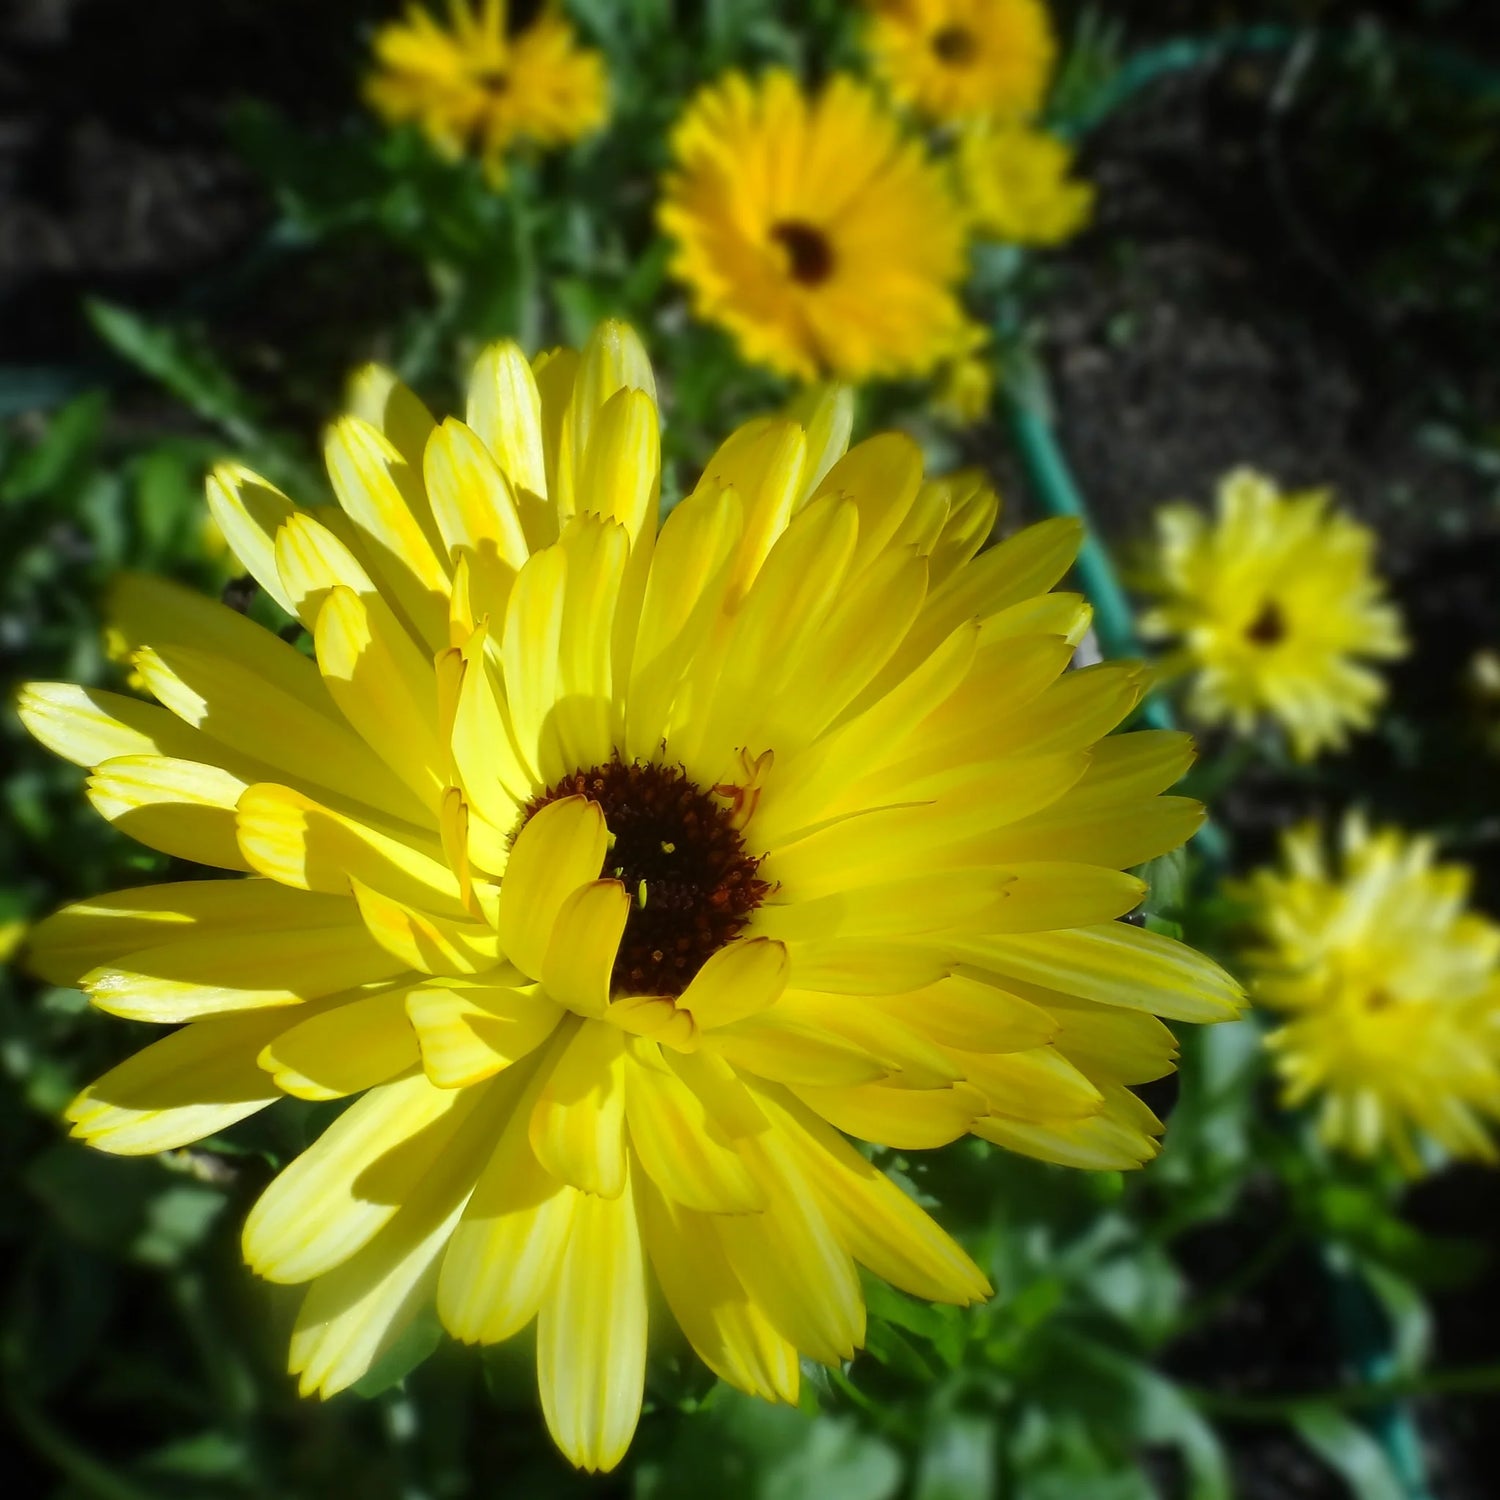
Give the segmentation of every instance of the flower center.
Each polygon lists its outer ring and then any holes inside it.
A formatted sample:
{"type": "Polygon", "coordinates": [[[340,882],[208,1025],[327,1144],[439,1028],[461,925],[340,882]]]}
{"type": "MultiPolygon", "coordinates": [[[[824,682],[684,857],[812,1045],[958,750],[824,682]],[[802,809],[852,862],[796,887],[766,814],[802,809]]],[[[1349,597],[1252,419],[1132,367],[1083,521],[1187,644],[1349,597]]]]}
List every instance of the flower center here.
{"type": "Polygon", "coordinates": [[[510,86],[508,70],[499,64],[490,64],[475,70],[473,77],[476,84],[485,92],[493,97],[498,97],[507,92],[510,86]]]}
{"type": "Polygon", "coordinates": [[[611,976],[613,994],[679,996],[712,954],[738,936],[771,887],[757,876],[761,858],[751,855],[732,819],[732,808],[691,782],[680,767],[615,760],[567,775],[524,806],[521,826],[542,807],[555,800],[580,794],[599,804],[612,840],[600,874],[623,882],[633,901],[611,976]]]}
{"type": "Polygon", "coordinates": [[[1244,631],[1245,639],[1254,645],[1269,648],[1282,642],[1287,636],[1287,625],[1283,611],[1275,601],[1267,600],[1256,617],[1244,631]]]}
{"type": "Polygon", "coordinates": [[[933,34],[930,45],[933,52],[942,62],[951,66],[966,66],[975,62],[979,51],[978,41],[972,30],[960,25],[948,25],[933,34]]]}
{"type": "Polygon", "coordinates": [[[833,272],[835,259],[832,247],[823,231],[801,220],[784,220],[774,225],[769,233],[786,253],[788,272],[793,280],[806,286],[816,286],[826,281],[833,272]]]}

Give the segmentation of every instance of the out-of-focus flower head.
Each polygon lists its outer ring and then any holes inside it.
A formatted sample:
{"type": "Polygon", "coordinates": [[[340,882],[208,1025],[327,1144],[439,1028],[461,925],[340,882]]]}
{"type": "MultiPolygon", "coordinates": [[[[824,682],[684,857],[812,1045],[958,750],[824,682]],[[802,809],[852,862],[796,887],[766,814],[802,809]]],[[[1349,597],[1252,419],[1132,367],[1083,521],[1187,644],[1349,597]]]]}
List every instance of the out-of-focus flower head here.
{"type": "Polygon", "coordinates": [[[951,123],[983,119],[1026,120],[1041,110],[1058,50],[1048,9],[1038,0],[868,0],[866,47],[874,67],[897,101],[938,122],[951,123]]]}
{"type": "Polygon", "coordinates": [[[1187,707],[1200,723],[1230,723],[1238,733],[1249,733],[1261,717],[1280,723],[1303,760],[1345,743],[1350,729],[1367,728],[1385,694],[1385,683],[1367,663],[1399,657],[1407,650],[1400,617],[1374,567],[1375,536],[1367,527],[1332,509],[1326,490],[1282,494],[1267,477],[1243,467],[1221,480],[1214,518],[1186,503],[1163,507],[1157,514],[1158,548],[1144,585],[1158,601],[1138,622],[1144,639],[1176,641],[1177,649],[1160,664],[1163,679],[1191,673],[1187,707]]]}
{"type": "Polygon", "coordinates": [[[376,69],[367,80],[366,96],[372,108],[389,123],[415,122],[437,150],[454,158],[470,151],[479,157],[492,184],[504,181],[507,155],[522,142],[545,148],[568,144],[597,130],[607,117],[608,97],[604,59],[597,51],[579,46],[573,26],[550,4],[520,30],[508,29],[506,0],[449,0],[446,25],[421,5],[411,5],[404,20],[382,26],[374,39],[376,69]]]}
{"type": "Polygon", "coordinates": [[[1092,216],[1095,196],[1094,186],[1071,177],[1075,153],[1065,142],[1047,132],[1022,125],[979,125],[963,131],[954,157],[960,193],[976,233],[1017,245],[1050,246],[1062,243],[1086,227],[1092,216]]]}
{"type": "Polygon", "coordinates": [[[852,381],[926,374],[962,341],[968,326],[955,289],[965,269],[965,225],[945,174],[863,83],[839,74],[810,97],[789,73],[774,70],[756,81],[734,72],[700,90],[673,131],[671,167],[659,211],[660,225],[674,243],[673,273],[688,286],[698,316],[729,329],[747,361],[802,380],[828,373],[852,381]]]}
{"type": "Polygon", "coordinates": [[[665,1307],[709,1368],[743,1391],[795,1403],[804,1357],[838,1367],[865,1341],[864,1271],[923,1298],[965,1305],[990,1293],[984,1271],[848,1137],[914,1152],[973,1134],[1018,1153],[1084,1169],[1125,1170],[1152,1157],[1161,1124],[1130,1087],[1172,1071],[1177,1043],[1160,1018],[1213,1022],[1237,1014],[1236,982],[1192,948],[1121,921],[1145,891],[1131,869],[1180,845],[1202,817],[1198,803],[1164,795],[1193,757],[1181,733],[1111,733],[1138,705],[1143,674],[1129,662],[1069,670],[1090,613],[1079,596],[1055,591],[1081,541],[1076,521],[1046,520],[984,551],[998,501],[976,475],[924,483],[921,450],[894,432],[849,447],[850,394],[828,387],[732,432],[663,524],[656,378],[633,332],[608,323],[585,346],[528,361],[513,343],[488,348],[475,365],[464,419],[438,421],[386,370],[365,370],[325,446],[337,509],[308,509],[236,465],[211,476],[208,502],[242,565],[313,640],[311,656],[234,610],[162,580],[123,578],[113,599],[116,628],[155,703],[66,683],[30,683],[18,708],[37,738],[91,771],[92,805],[142,843],[221,874],[95,896],[37,924],[30,961],[55,983],[80,983],[103,1010],[170,1029],[84,1090],[66,1112],[76,1135],[109,1152],[154,1155],[214,1134],[284,1098],[353,1101],[266,1189],[245,1224],[245,1258],[269,1280],[306,1287],[290,1345],[303,1392],[330,1395],[360,1381],[425,1307],[465,1342],[501,1343],[534,1323],[539,1400],[552,1436],[575,1465],[608,1470],[622,1458],[641,1414],[650,1308],[665,1307]]]}
{"type": "Polygon", "coordinates": [[[1290,1106],[1312,1105],[1327,1144],[1367,1158],[1389,1151],[1408,1172],[1420,1170],[1419,1136],[1425,1136],[1455,1157],[1492,1161],[1498,1157],[1488,1126],[1500,1116],[1500,927],[1465,908],[1472,874],[1464,865],[1435,863],[1433,840],[1392,829],[1370,830],[1362,818],[1352,815],[1343,826],[1340,848],[1330,858],[1322,829],[1309,824],[1285,836],[1283,868],[1260,870],[1242,885],[1241,893],[1252,906],[1261,944],[1247,955],[1254,999],[1287,1018],[1267,1039],[1290,1106]]]}

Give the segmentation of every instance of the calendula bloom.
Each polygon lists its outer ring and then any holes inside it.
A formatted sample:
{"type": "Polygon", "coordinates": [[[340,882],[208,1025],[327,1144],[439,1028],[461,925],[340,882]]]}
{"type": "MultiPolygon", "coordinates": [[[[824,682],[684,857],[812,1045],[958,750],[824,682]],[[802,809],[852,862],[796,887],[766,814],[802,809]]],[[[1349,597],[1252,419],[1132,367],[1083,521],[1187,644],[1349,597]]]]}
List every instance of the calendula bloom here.
{"type": "Polygon", "coordinates": [[[1188,710],[1203,723],[1227,723],[1246,734],[1262,716],[1282,725],[1301,759],[1344,744],[1351,728],[1367,728],[1386,692],[1383,680],[1367,663],[1402,656],[1406,649],[1400,618],[1372,564],[1376,538],[1369,529],[1332,509],[1326,490],[1282,495],[1268,478],[1248,468],[1228,474],[1219,486],[1217,516],[1212,520],[1191,505],[1171,505],[1157,512],[1158,541],[1154,567],[1146,585],[1159,601],[1138,623],[1143,638],[1177,640],[1179,648],[1162,662],[1163,676],[1191,673],[1188,710]]]}
{"type": "Polygon", "coordinates": [[[846,379],[923,375],[962,344],[969,328],[955,291],[965,269],[965,231],[961,212],[942,171],[861,83],[839,74],[811,99],[787,72],[772,71],[757,82],[735,72],[699,92],[672,133],[672,163],[659,209],[660,226],[674,243],[673,273],[688,286],[697,315],[730,331],[748,361],[803,380],[827,373],[846,379]]]}
{"type": "Polygon", "coordinates": [[[966,481],[924,482],[915,444],[891,434],[849,448],[849,395],[825,391],[796,418],[762,418],[732,434],[658,532],[659,432],[652,373],[634,336],[617,325],[531,365],[509,344],[480,357],[465,420],[438,423],[391,375],[368,370],[326,443],[337,512],[304,509],[238,466],[210,478],[210,505],[245,568],[312,637],[312,657],[242,615],[170,584],[130,577],[115,592],[113,616],[157,705],[89,688],[31,685],[21,713],[39,739],[92,770],[87,794],[104,817],[150,846],[233,874],[105,895],[64,909],[34,931],[33,962],[113,1014],[180,1027],[88,1087],[67,1112],[77,1135],[110,1152],[158,1152],[214,1134],[283,1097],[357,1100],[259,1198],[243,1233],[248,1263],[272,1281],[307,1285],[290,1352],[303,1392],[329,1394],[357,1381],[426,1302],[458,1339],[493,1344],[535,1322],[541,1406],[558,1445],[579,1466],[607,1470],[626,1450],[640,1410],[647,1341],[647,1265],[692,1348],[728,1383],[770,1399],[797,1400],[800,1356],[837,1364],[861,1346],[866,1320],[856,1264],[919,1297],[963,1304],[989,1294],[985,1275],[847,1136],[913,1152],[972,1133],[1021,1153],[1085,1168],[1130,1168],[1153,1154],[1158,1123],[1128,1086],[1171,1070],[1175,1042],[1156,1015],[1210,1021],[1235,1012],[1234,982],[1189,948],[1117,920],[1143,891],[1126,869],[1180,844],[1200,819],[1196,803],[1161,795],[1190,761],[1185,736],[1147,732],[1104,738],[1141,696],[1140,670],[1124,663],[1066,671],[1088,616],[1079,596],[1051,593],[1079,542],[1072,522],[1042,523],[984,552],[996,497],[966,481]]]}
{"type": "Polygon", "coordinates": [[[940,122],[961,122],[981,119],[1026,120],[1040,111],[1050,83],[1057,47],[1049,13],[1041,0],[868,0],[870,14],[864,39],[872,61],[896,100],[940,122]]]}
{"type": "Polygon", "coordinates": [[[1465,909],[1472,877],[1467,866],[1436,863],[1433,840],[1390,829],[1371,831],[1359,816],[1345,820],[1341,850],[1330,859],[1321,829],[1306,825],[1284,838],[1284,869],[1257,871],[1242,892],[1252,905],[1263,945],[1249,955],[1256,999],[1289,1019],[1268,1037],[1289,1105],[1313,1104],[1322,1136],[1330,1146],[1368,1157],[1389,1150],[1409,1172],[1421,1169],[1417,1141],[1424,1136],[1454,1156],[1493,1162],[1498,1154],[1486,1126],[1500,1116],[1500,926],[1465,909]]]}
{"type": "Polygon", "coordinates": [[[1094,187],[1071,178],[1074,151],[1060,139],[1046,132],[1021,126],[983,127],[966,130],[959,140],[955,159],[961,194],[970,213],[975,232],[1017,245],[1046,246],[1062,243],[1086,227],[1093,213],[1094,187]]]}
{"type": "Polygon", "coordinates": [[[454,157],[473,151],[494,183],[504,180],[506,156],[522,141],[544,148],[569,144],[599,129],[607,115],[607,83],[602,54],[579,46],[574,29],[550,4],[518,32],[508,30],[506,0],[449,0],[446,26],[420,5],[411,5],[404,20],[380,27],[374,45],[377,69],[367,81],[366,95],[371,107],[389,123],[415,122],[438,151],[454,157]]]}

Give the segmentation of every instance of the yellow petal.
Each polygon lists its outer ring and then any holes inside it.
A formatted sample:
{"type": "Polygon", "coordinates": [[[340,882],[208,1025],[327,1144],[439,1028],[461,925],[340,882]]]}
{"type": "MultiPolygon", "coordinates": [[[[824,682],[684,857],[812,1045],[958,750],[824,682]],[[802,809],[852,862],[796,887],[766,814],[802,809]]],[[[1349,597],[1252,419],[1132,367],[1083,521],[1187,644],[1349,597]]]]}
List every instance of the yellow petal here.
{"type": "Polygon", "coordinates": [[[726,1060],[735,1070],[780,1082],[835,1087],[862,1083],[888,1076],[888,1066],[849,1039],[832,1035],[772,1009],[704,1037],[703,1044],[712,1055],[726,1060]]]}
{"type": "MultiPolygon", "coordinates": [[[[546,468],[541,423],[541,403],[533,370],[516,344],[507,341],[489,346],[477,360],[468,385],[467,424],[485,444],[512,485],[523,518],[535,522],[547,498],[546,468]]],[[[555,520],[550,535],[537,535],[529,524],[525,531],[533,546],[544,545],[555,538],[555,520]]]]}
{"type": "Polygon", "coordinates": [[[962,947],[965,958],[1006,983],[1006,976],[1085,999],[1188,1021],[1231,1020],[1239,1011],[1243,994],[1237,983],[1214,962],[1173,939],[1119,922],[1062,932],[1011,935],[987,940],[966,940],[962,947]]]}
{"type": "Polygon", "coordinates": [[[282,1091],[303,1099],[326,1100],[357,1093],[387,1081],[420,1064],[420,1053],[405,1011],[406,989],[398,988],[354,999],[289,1027],[262,1048],[257,1061],[282,1091]]]}
{"type": "Polygon", "coordinates": [[[447,866],[437,839],[400,839],[335,812],[290,789],[264,783],[245,790],[238,800],[237,819],[240,847],[246,860],[260,873],[288,885],[335,894],[349,894],[351,876],[397,900],[432,914],[463,920],[467,917],[456,880],[447,866]]]}
{"type": "Polygon", "coordinates": [[[599,804],[578,795],[546,804],[531,817],[515,839],[500,894],[497,927],[502,948],[519,969],[539,978],[554,924],[565,899],[579,887],[599,877],[609,837],[599,804]]]}
{"type": "Polygon", "coordinates": [[[495,932],[485,924],[429,915],[383,894],[350,875],[349,882],[368,932],[386,953],[395,958],[402,966],[423,973],[442,975],[471,975],[495,969],[503,962],[495,932]]]}
{"type": "Polygon", "coordinates": [[[520,1070],[498,1082],[510,1107],[494,1149],[452,1237],[442,1263],[437,1292],[438,1313],[449,1332],[465,1342],[494,1343],[504,1341],[531,1321],[554,1283],[581,1195],[544,1172],[531,1149],[528,1136],[529,1113],[549,1059],[545,1054],[529,1078],[520,1070]]]}
{"type": "Polygon", "coordinates": [[[838,460],[814,491],[813,499],[829,494],[850,498],[858,507],[859,539],[851,570],[853,575],[870,565],[899,529],[915,499],[923,477],[923,455],[917,444],[903,433],[886,432],[859,443],[838,460]]]}
{"type": "Polygon", "coordinates": [[[766,1196],[738,1153],[736,1135],[717,1118],[710,1098],[697,1094],[669,1064],[653,1042],[633,1042],[627,1057],[625,1084],[626,1110],[631,1143],[646,1173],[667,1197],[690,1208],[713,1213],[754,1212],[764,1206],[766,1196]]]}
{"type": "Polygon", "coordinates": [[[542,965],[541,976],[543,989],[556,1002],[581,1016],[602,1018],[609,1006],[611,973],[633,901],[620,880],[606,879],[591,882],[570,893],[559,907],[542,965]]]}
{"type": "Polygon", "coordinates": [[[832,1229],[856,1260],[890,1283],[922,1299],[966,1305],[993,1295],[989,1282],[966,1253],[899,1187],[809,1110],[790,1098],[767,1103],[781,1127],[781,1138],[817,1195],[832,1229]]]}
{"type": "Polygon", "coordinates": [[[645,530],[654,533],[660,494],[660,421],[655,402],[645,390],[623,388],[616,391],[596,413],[583,455],[577,498],[577,508],[617,522],[625,528],[633,545],[645,530]]]}
{"type": "Polygon", "coordinates": [[[280,526],[297,510],[292,501],[274,486],[238,463],[223,463],[214,468],[205,484],[208,509],[233,554],[260,585],[289,615],[296,616],[295,604],[285,590],[275,564],[275,538],[280,526]]]}
{"type": "Polygon", "coordinates": [[[447,645],[447,602],[450,572],[437,551],[435,522],[429,536],[414,500],[421,492],[420,483],[398,450],[372,426],[356,417],[347,416],[332,424],[324,448],[329,477],[341,507],[353,523],[374,571],[432,651],[447,645]]]}
{"type": "Polygon", "coordinates": [[[90,970],[124,953],[157,946],[176,938],[261,930],[284,931],[307,927],[335,927],[346,924],[354,908],[347,900],[295,891],[260,878],[175,882],[104,894],[70,904],[33,926],[26,937],[30,969],[55,985],[72,985],[90,970]]]}
{"type": "Polygon", "coordinates": [[[562,764],[552,714],[560,694],[559,653],[563,626],[568,557],[560,547],[553,546],[533,555],[519,574],[508,601],[504,632],[500,648],[507,705],[518,751],[538,782],[550,785],[567,768],[562,764]]]}
{"type": "Polygon", "coordinates": [[[663,740],[676,691],[706,635],[709,623],[719,608],[742,527],[742,506],[735,491],[714,489],[687,498],[672,511],[662,529],[652,561],[637,634],[626,712],[626,750],[631,758],[652,756],[663,740]]]}
{"type": "Polygon", "coordinates": [[[745,424],[728,438],[706,464],[697,489],[712,487],[734,489],[744,505],[744,539],[736,552],[725,596],[732,608],[750,586],[791,517],[796,501],[802,493],[808,446],[807,435],[799,424],[787,420],[745,424]]]}
{"type": "Polygon", "coordinates": [[[285,592],[304,628],[313,631],[323,604],[331,590],[342,585],[364,598],[376,597],[378,593],[367,572],[346,545],[332,530],[310,515],[298,513],[289,518],[277,532],[274,551],[277,572],[285,592]]]}
{"type": "Polygon", "coordinates": [[[261,1109],[281,1096],[273,1083],[256,1064],[256,1056],[265,1042],[287,1023],[284,1014],[264,1013],[212,1019],[187,1025],[129,1057],[83,1091],[68,1108],[64,1116],[72,1125],[72,1134],[103,1151],[127,1155],[153,1154],[206,1138],[261,1109]]]}
{"type": "Polygon", "coordinates": [[[136,699],[98,689],[60,683],[36,682],[23,685],[16,701],[17,714],[28,731],[49,750],[79,766],[92,767],[119,757],[164,756],[179,760],[202,761],[216,755],[211,740],[164,710],[136,699]]]}
{"type": "Polygon", "coordinates": [[[323,712],[312,710],[303,700],[281,691],[235,660],[175,645],[141,648],[132,659],[148,690],[168,709],[209,736],[214,759],[252,757],[261,765],[281,772],[296,784],[350,799],[400,818],[422,818],[423,808],[369,749],[370,736],[352,734],[329,699],[323,712]]]}
{"type": "Polygon", "coordinates": [[[899,1017],[866,1003],[851,1006],[848,997],[811,991],[788,990],[777,1003],[776,1016],[812,1031],[852,1043],[858,1049],[881,1062],[894,1081],[911,1088],[939,1088],[960,1080],[965,1074],[942,1047],[925,1034],[920,1016],[899,1017]]]}
{"type": "MultiPolygon", "coordinates": [[[[329,701],[314,664],[292,646],[241,613],[165,579],[123,575],[111,587],[107,615],[130,648],[180,646],[234,661],[275,689],[302,700],[310,707],[326,713],[329,701]]],[[[307,519],[299,516],[287,525],[296,525],[307,519]]]]}
{"type": "Polygon", "coordinates": [[[782,1336],[806,1356],[834,1366],[851,1357],[865,1337],[864,1306],[853,1261],[831,1227],[776,1130],[762,1138],[758,1171],[771,1190],[768,1210],[757,1214],[716,1216],[713,1221],[728,1260],[752,1300],[782,1336]]]}
{"type": "Polygon", "coordinates": [[[495,828],[508,830],[515,824],[520,807],[531,797],[535,786],[533,771],[522,762],[511,731],[502,688],[497,683],[485,649],[487,627],[480,627],[464,648],[464,665],[452,730],[451,753],[468,801],[495,828]]]}
{"type": "Polygon", "coordinates": [[[544,1415],[552,1437],[570,1461],[589,1472],[608,1472],[623,1458],[638,1421],[643,1391],[647,1336],[647,1308],[644,1261],[632,1189],[627,1179],[615,1198],[580,1195],[555,1281],[541,1305],[537,1331],[538,1379],[544,1415]]]}
{"type": "Polygon", "coordinates": [[[584,514],[565,525],[558,544],[566,559],[566,594],[557,645],[555,704],[550,727],[565,763],[574,769],[596,765],[609,759],[616,745],[616,712],[612,664],[612,639],[629,557],[629,540],[623,527],[612,521],[584,514]]]}
{"type": "Polygon", "coordinates": [[[794,1092],[819,1115],[843,1132],[870,1142],[899,1149],[928,1149],[947,1144],[969,1131],[975,1121],[988,1112],[983,1094],[962,1082],[942,1089],[915,1090],[874,1082],[846,1087],[794,1086],[794,1092]]]}
{"type": "Polygon", "coordinates": [[[624,1134],[625,1082],[624,1034],[618,1029],[593,1020],[580,1022],[543,1080],[530,1118],[530,1141],[539,1161],[554,1176],[588,1194],[617,1198],[624,1189],[626,1173],[624,1134]]]}
{"type": "Polygon", "coordinates": [[[1055,1039],[1060,1025],[1048,1010],[981,980],[956,974],[910,993],[862,996],[862,1003],[920,1028],[940,1044],[971,1052],[1013,1052],[1041,1046],[1055,1039]]]}
{"type": "Polygon", "coordinates": [[[642,1226],[647,1252],[658,1282],[675,1319],[700,1358],[716,1374],[738,1388],[766,1399],[796,1403],[799,1385],[798,1353],[794,1346],[781,1336],[751,1299],[730,1266],[710,1219],[664,1197],[647,1181],[638,1185],[642,1226]]]}
{"type": "Polygon", "coordinates": [[[1104,1098],[1097,1088],[1056,1049],[1046,1046],[1030,1050],[999,1055],[954,1054],[962,1064],[969,1082],[985,1094],[989,1113],[1025,1120],[1084,1119],[1100,1112],[1104,1098]]]}
{"type": "Polygon", "coordinates": [[[412,470],[419,469],[423,451],[435,424],[427,405],[388,368],[371,363],[356,371],[350,382],[345,409],[385,437],[412,470]]]}
{"type": "Polygon", "coordinates": [[[938,982],[955,967],[942,946],[930,940],[885,940],[860,937],[800,940],[788,943],[789,982],[797,987],[855,995],[881,995],[907,992],[938,982]]]}
{"type": "Polygon", "coordinates": [[[448,747],[439,736],[436,678],[430,657],[424,657],[378,595],[365,598],[342,584],[328,591],[313,631],[320,671],[341,712],[365,743],[370,744],[431,817],[447,787],[449,758],[448,747]]]}
{"type": "Polygon", "coordinates": [[[972,1133],[1020,1154],[1084,1170],[1118,1171],[1134,1169],[1155,1156],[1160,1148],[1154,1137],[1161,1127],[1149,1110],[1124,1089],[1106,1090],[1106,1109],[1090,1118],[1076,1121],[1025,1123],[994,1117],[978,1120],[972,1133]]]}
{"type": "Polygon", "coordinates": [[[785,944],[759,936],[733,942],[714,952],[694,977],[676,1004],[691,1014],[699,1028],[705,1030],[724,1026],[761,1012],[775,1004],[787,984],[789,966],[785,944]]]}
{"type": "Polygon", "coordinates": [[[82,982],[98,1008],[114,1014],[157,1023],[186,1021],[217,1013],[291,1005],[390,977],[403,967],[350,921],[346,910],[337,925],[283,929],[263,923],[238,925],[206,933],[164,934],[156,945],[118,956],[86,973],[82,982]]]}
{"type": "Polygon", "coordinates": [[[524,989],[491,984],[424,985],[410,991],[406,998],[406,1011],[420,1046],[422,1061],[431,1082],[442,1088],[465,1088],[497,1073],[534,1052],[553,1033],[564,1012],[534,986],[524,989]]]}
{"type": "Polygon", "coordinates": [[[274,1282],[295,1283],[310,1280],[347,1260],[372,1239],[433,1169],[482,1091],[436,1089],[421,1072],[407,1078],[371,1089],[335,1120],[315,1142],[274,1179],[251,1210],[243,1231],[243,1253],[252,1270],[274,1282]]]}
{"type": "Polygon", "coordinates": [[[241,779],[215,766],[155,756],[126,756],[103,762],[88,779],[87,794],[92,805],[105,818],[137,841],[179,858],[225,869],[244,870],[250,868],[236,841],[236,805],[247,786],[241,779]]]}

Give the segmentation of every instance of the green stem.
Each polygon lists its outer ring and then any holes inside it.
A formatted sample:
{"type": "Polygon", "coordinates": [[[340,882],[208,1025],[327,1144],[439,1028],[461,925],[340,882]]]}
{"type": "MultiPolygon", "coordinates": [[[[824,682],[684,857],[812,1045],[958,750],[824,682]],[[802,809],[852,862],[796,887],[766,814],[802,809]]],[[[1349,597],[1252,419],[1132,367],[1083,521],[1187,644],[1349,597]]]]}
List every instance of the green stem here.
{"type": "Polygon", "coordinates": [[[1308,1406],[1329,1406],[1356,1411],[1414,1399],[1467,1394],[1486,1395],[1500,1391],[1500,1366],[1490,1365],[1433,1372],[1420,1376],[1401,1377],[1288,1397],[1256,1397],[1232,1395],[1183,1386],[1184,1392],[1204,1413],[1229,1420],[1251,1423],[1274,1423],[1286,1421],[1308,1406]]]}

